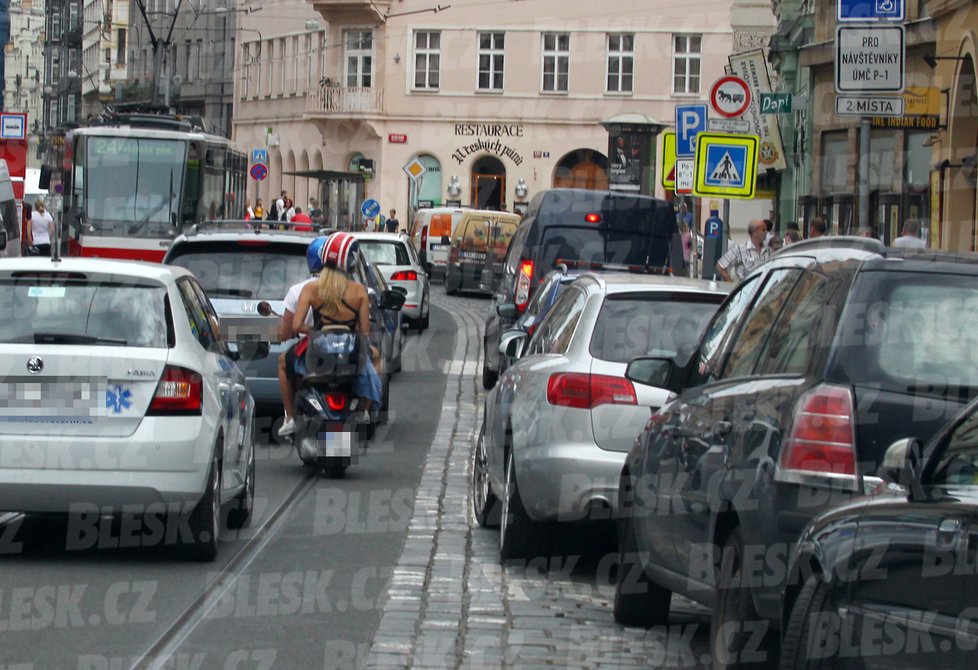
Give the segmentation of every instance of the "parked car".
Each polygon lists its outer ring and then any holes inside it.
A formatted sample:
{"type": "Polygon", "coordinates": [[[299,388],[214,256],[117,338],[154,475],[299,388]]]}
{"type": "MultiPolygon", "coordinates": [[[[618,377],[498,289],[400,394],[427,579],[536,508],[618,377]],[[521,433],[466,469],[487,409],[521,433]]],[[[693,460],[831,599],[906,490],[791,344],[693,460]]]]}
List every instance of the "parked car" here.
{"type": "Polygon", "coordinates": [[[501,273],[504,259],[509,245],[520,221],[520,216],[511,213],[487,210],[469,210],[463,215],[452,235],[445,280],[446,293],[453,294],[460,290],[492,294],[497,279],[501,273]]]}
{"type": "Polygon", "coordinates": [[[487,390],[494,386],[500,374],[508,368],[511,361],[508,357],[500,355],[499,346],[502,335],[510,330],[523,330],[532,336],[541,321],[563,290],[579,277],[578,273],[569,274],[565,265],[546,274],[534,293],[525,311],[520,315],[515,304],[506,303],[495,306],[488,314],[484,330],[482,380],[483,387],[487,390]],[[516,319],[508,329],[502,330],[502,322],[516,319]]]}
{"type": "Polygon", "coordinates": [[[373,233],[357,232],[352,234],[359,240],[361,249],[371,263],[380,269],[389,286],[402,288],[405,292],[405,303],[401,311],[405,319],[421,333],[428,327],[430,315],[430,288],[428,275],[421,263],[416,251],[409,238],[404,233],[373,233]]]}
{"type": "Polygon", "coordinates": [[[23,242],[21,235],[23,228],[30,223],[23,224],[18,213],[18,209],[13,187],[13,181],[10,175],[6,160],[0,159],[0,257],[16,257],[21,255],[23,242]]]}
{"type": "MultiPolygon", "coordinates": [[[[246,222],[220,222],[201,225],[176,238],[164,258],[163,263],[187,268],[196,276],[211,298],[224,327],[228,340],[240,354],[239,365],[245,373],[257,403],[263,411],[279,411],[281,400],[277,374],[278,358],[295,340],[278,342],[278,320],[260,316],[257,312],[258,302],[267,301],[278,315],[283,313],[285,296],[292,285],[310,277],[305,254],[309,244],[317,235],[313,232],[306,232],[254,229],[246,222]]],[[[372,273],[369,263],[364,259],[352,278],[366,286],[371,297],[372,322],[375,328],[370,341],[381,351],[381,369],[377,371],[384,383],[384,409],[387,410],[389,376],[398,367],[402,339],[397,311],[381,310],[378,299],[387,286],[372,273]]]]}
{"type": "Polygon", "coordinates": [[[943,428],[926,447],[914,437],[898,440],[885,452],[883,476],[891,484],[872,497],[858,499],[816,517],[803,532],[792,556],[782,606],[781,667],[817,668],[830,661],[833,668],[921,668],[973,668],[978,638],[974,605],[977,591],[975,552],[978,542],[978,403],[973,402],[943,428]]]}
{"type": "MultiPolygon", "coordinates": [[[[254,400],[221,335],[218,318],[203,289],[191,273],[181,268],[98,259],[65,259],[53,264],[50,258],[27,258],[0,260],[0,435],[4,456],[0,468],[0,511],[65,514],[85,510],[139,515],[139,519],[155,518],[160,526],[187,528],[190,535],[160,531],[155,540],[160,544],[179,535],[189,555],[202,561],[216,558],[222,526],[240,528],[250,520],[255,491],[254,400]]],[[[153,546],[153,521],[147,521],[141,545],[153,546]]]]}
{"type": "MultiPolygon", "coordinates": [[[[700,332],[729,290],[713,282],[679,278],[621,273],[604,275],[585,274],[563,292],[528,343],[525,355],[505,373],[486,399],[485,417],[477,448],[472,480],[476,517],[482,525],[489,525],[498,501],[500,509],[500,557],[504,559],[530,556],[547,549],[553,521],[577,521],[604,515],[616,507],[619,477],[625,454],[653,410],[666,402],[671,392],[664,389],[633,384],[623,377],[628,359],[651,352],[669,356],[694,347],[700,332]]],[[[530,336],[517,331],[502,340],[508,354],[516,354],[530,336]]]]}
{"type": "Polygon", "coordinates": [[[619,496],[621,569],[615,599],[615,618],[623,623],[652,625],[667,621],[673,591],[713,607],[713,665],[725,668],[749,647],[776,648],[786,557],[807,523],[818,513],[875,486],[886,448],[896,439],[911,434],[927,440],[978,391],[978,367],[970,364],[978,348],[978,256],[904,253],[867,238],[830,238],[792,244],[744,278],[717,313],[687,365],[661,356],[631,361],[628,378],[668,387],[681,395],[659,409],[629,454],[622,471],[619,496]]]}
{"type": "Polygon", "coordinates": [[[422,265],[430,277],[440,276],[443,280],[447,266],[451,237],[456,226],[467,210],[460,207],[438,207],[429,209],[421,209],[417,212],[409,230],[409,235],[418,253],[422,265]]]}
{"type": "Polygon", "coordinates": [[[642,269],[654,267],[666,274],[670,265],[670,246],[674,235],[678,235],[677,223],[671,205],[663,200],[617,192],[575,189],[550,189],[539,193],[533,198],[508,248],[500,277],[493,294],[494,305],[515,303],[520,312],[524,311],[533,292],[544,276],[561,262],[576,261],[578,265],[610,263],[642,269]]]}

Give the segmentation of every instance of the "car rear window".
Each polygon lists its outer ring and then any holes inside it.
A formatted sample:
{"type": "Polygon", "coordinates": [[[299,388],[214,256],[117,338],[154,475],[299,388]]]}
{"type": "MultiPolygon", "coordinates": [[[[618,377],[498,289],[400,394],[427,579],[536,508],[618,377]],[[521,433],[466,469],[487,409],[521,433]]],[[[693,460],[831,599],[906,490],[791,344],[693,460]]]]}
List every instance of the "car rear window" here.
{"type": "Polygon", "coordinates": [[[452,214],[446,213],[444,214],[432,214],[429,224],[429,238],[439,238],[452,235],[452,214]]]}
{"type": "Polygon", "coordinates": [[[278,300],[283,299],[292,285],[308,278],[309,273],[305,255],[306,244],[279,244],[261,240],[244,239],[236,242],[213,242],[189,244],[175,250],[166,262],[190,270],[197,278],[210,298],[254,298],[278,300]]]}
{"type": "Polygon", "coordinates": [[[857,384],[870,384],[894,392],[972,397],[978,393],[978,285],[974,277],[928,273],[890,272],[866,272],[859,275],[840,330],[838,352],[832,376],[857,384]]]}
{"type": "Polygon", "coordinates": [[[166,288],[160,283],[110,276],[94,276],[77,273],[19,273],[0,277],[0,343],[82,344],[137,347],[166,348],[171,337],[166,317],[166,288]]]}
{"type": "Polygon", "coordinates": [[[541,244],[541,252],[539,256],[542,270],[549,270],[562,261],[582,261],[586,263],[611,263],[633,265],[645,265],[649,257],[649,236],[647,232],[610,229],[559,226],[546,228],[541,244]]]}
{"type": "Polygon", "coordinates": [[[410,265],[411,263],[407,250],[403,244],[399,242],[394,242],[367,240],[360,240],[360,247],[370,262],[377,265],[410,265]]]}
{"type": "Polygon", "coordinates": [[[613,295],[606,298],[601,308],[590,344],[590,352],[593,357],[609,362],[626,363],[637,356],[652,356],[671,357],[692,354],[702,332],[725,296],[720,294],[670,293],[613,295]]]}

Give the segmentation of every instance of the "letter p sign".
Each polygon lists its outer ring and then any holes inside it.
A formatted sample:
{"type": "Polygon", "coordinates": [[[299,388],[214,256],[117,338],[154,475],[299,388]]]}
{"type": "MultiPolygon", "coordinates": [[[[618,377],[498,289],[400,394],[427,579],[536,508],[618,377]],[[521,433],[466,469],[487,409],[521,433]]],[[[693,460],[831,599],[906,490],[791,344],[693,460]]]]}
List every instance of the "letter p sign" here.
{"type": "Polygon", "coordinates": [[[694,157],[696,152],[696,137],[698,133],[707,131],[708,123],[708,108],[706,104],[699,104],[677,105],[675,110],[676,118],[677,157],[694,157]]]}

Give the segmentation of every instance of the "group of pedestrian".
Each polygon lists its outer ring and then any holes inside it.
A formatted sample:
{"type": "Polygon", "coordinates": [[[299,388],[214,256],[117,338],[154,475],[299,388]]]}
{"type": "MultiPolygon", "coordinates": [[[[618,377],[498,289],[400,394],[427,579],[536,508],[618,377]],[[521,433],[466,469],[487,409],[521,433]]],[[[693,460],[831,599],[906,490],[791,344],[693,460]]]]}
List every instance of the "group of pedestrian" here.
{"type": "MultiPolygon", "coordinates": [[[[730,246],[728,250],[716,263],[716,274],[726,281],[740,281],[754,268],[768,259],[770,255],[785,246],[802,241],[803,237],[797,222],[788,222],[783,237],[775,233],[773,220],[751,220],[748,226],[749,239],[745,242],[730,246]]],[[[909,219],[904,224],[901,235],[893,241],[893,247],[912,248],[926,248],[926,241],[920,237],[920,222],[916,219],[909,219]]],[[[826,236],[827,228],[824,218],[815,217],[808,224],[808,240],[826,236]]],[[[875,238],[873,231],[869,228],[861,227],[857,234],[862,237],[875,238]]]]}
{"type": "Polygon", "coordinates": [[[266,211],[261,198],[256,199],[256,203],[252,208],[250,201],[246,201],[245,221],[256,220],[277,223],[281,227],[289,223],[300,224],[294,226],[294,230],[305,231],[313,231],[313,224],[323,223],[323,216],[317,199],[310,198],[307,212],[295,206],[286,189],[282,190],[279,196],[266,211]]]}

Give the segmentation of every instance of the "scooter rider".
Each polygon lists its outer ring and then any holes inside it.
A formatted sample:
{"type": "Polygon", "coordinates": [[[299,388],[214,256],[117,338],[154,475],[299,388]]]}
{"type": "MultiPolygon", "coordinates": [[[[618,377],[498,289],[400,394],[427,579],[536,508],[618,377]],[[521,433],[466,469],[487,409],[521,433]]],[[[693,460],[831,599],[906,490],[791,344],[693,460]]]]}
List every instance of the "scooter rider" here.
{"type": "MultiPolygon", "coordinates": [[[[294,315],[297,310],[300,292],[305,285],[316,282],[323,267],[322,254],[328,237],[318,237],[311,242],[307,249],[307,264],[311,277],[291,286],[284,300],[284,310],[279,327],[279,337],[282,342],[292,339],[297,335],[293,328],[294,315]]],[[[293,411],[295,388],[295,343],[278,358],[278,378],[285,415],[283,424],[278,431],[278,435],[284,437],[292,434],[295,430],[293,411]]],[[[305,320],[309,327],[313,325],[312,311],[308,310],[305,320]]]]}

